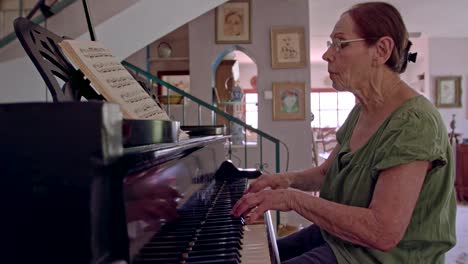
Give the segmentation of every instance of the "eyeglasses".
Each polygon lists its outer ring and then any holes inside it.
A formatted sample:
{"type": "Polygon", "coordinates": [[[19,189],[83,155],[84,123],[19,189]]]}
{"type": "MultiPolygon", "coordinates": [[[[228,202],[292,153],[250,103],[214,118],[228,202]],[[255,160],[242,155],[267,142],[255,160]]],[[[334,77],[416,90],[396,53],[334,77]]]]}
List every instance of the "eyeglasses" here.
{"type": "Polygon", "coordinates": [[[363,41],[367,40],[363,38],[351,39],[347,40],[343,40],[335,38],[331,40],[333,41],[327,41],[327,46],[328,48],[332,47],[334,48],[336,52],[338,52],[345,47],[345,46],[342,45],[348,43],[352,42],[363,41]]]}

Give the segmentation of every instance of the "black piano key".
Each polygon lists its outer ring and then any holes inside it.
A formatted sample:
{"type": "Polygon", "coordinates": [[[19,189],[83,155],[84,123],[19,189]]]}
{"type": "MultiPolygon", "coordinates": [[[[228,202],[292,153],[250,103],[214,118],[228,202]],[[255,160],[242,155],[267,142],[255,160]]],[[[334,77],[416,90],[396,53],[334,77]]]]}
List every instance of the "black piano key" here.
{"type": "Polygon", "coordinates": [[[229,221],[236,221],[240,219],[240,218],[232,216],[233,215],[212,215],[208,214],[206,218],[199,222],[216,221],[220,221],[220,220],[224,221],[228,220],[229,221]]]}
{"type": "Polygon", "coordinates": [[[238,263],[240,262],[240,258],[238,254],[234,253],[222,253],[218,254],[213,254],[205,256],[189,256],[185,261],[186,263],[190,263],[200,261],[204,261],[215,260],[219,261],[221,260],[232,261],[236,261],[233,263],[238,263]]]}
{"type": "Polygon", "coordinates": [[[230,241],[224,242],[208,241],[202,242],[204,241],[197,241],[197,242],[191,249],[191,251],[207,250],[215,248],[230,248],[234,247],[235,248],[242,249],[242,242],[240,241],[230,241]]]}
{"type": "Polygon", "coordinates": [[[168,264],[181,263],[181,258],[167,258],[161,257],[163,258],[155,257],[149,257],[147,258],[139,258],[135,259],[132,263],[134,264],[145,263],[153,263],[164,264],[168,264]]]}
{"type": "Polygon", "coordinates": [[[220,232],[216,233],[201,233],[197,235],[197,240],[205,239],[222,238],[228,238],[233,237],[237,238],[241,237],[242,234],[239,232],[220,232]]]}
{"type": "Polygon", "coordinates": [[[241,263],[236,259],[230,259],[228,260],[211,260],[197,261],[183,262],[181,263],[194,264],[236,264],[241,263]]]}
{"type": "Polygon", "coordinates": [[[230,253],[237,254],[240,259],[241,255],[238,249],[236,248],[221,248],[219,249],[200,250],[194,251],[190,251],[189,256],[203,256],[211,254],[230,253]]]}
{"type": "Polygon", "coordinates": [[[237,227],[233,228],[229,227],[219,227],[214,229],[207,228],[203,228],[199,231],[197,233],[207,234],[211,234],[223,232],[234,232],[238,233],[243,234],[243,228],[239,228],[237,227]]]}
{"type": "Polygon", "coordinates": [[[178,236],[168,235],[161,235],[154,239],[160,240],[164,240],[169,241],[174,240],[178,241],[183,240],[191,240],[193,237],[194,236],[190,234],[188,235],[182,235],[178,236]]]}
{"type": "Polygon", "coordinates": [[[224,248],[229,246],[233,244],[241,246],[242,242],[240,241],[240,237],[221,237],[219,238],[210,238],[198,239],[195,243],[195,244],[192,248],[192,250],[198,246],[213,245],[213,248],[224,248]]]}
{"type": "Polygon", "coordinates": [[[164,245],[161,245],[157,246],[144,246],[140,251],[140,253],[149,253],[168,252],[184,252],[190,247],[187,245],[173,245],[175,246],[170,245],[166,246],[164,245]]]}

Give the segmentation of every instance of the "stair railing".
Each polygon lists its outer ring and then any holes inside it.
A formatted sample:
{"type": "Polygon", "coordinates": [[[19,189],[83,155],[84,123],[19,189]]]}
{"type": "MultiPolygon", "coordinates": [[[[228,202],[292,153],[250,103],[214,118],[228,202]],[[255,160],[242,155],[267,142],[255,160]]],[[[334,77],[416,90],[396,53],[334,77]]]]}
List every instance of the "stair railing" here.
{"type": "MultiPolygon", "coordinates": [[[[201,108],[203,107],[215,114],[223,117],[232,122],[241,126],[245,129],[255,133],[259,136],[260,161],[258,169],[262,170],[264,169],[263,156],[263,139],[266,139],[275,145],[275,169],[277,173],[280,172],[280,140],[266,133],[247,124],[243,121],[219,109],[215,106],[208,103],[168,83],[163,81],[149,73],[135,66],[128,62],[123,61],[122,64],[132,70],[137,74],[146,78],[150,81],[164,86],[173,92],[190,100],[198,104],[198,125],[201,125],[201,108]]],[[[247,164],[247,144],[244,144],[244,164],[247,164]]],[[[182,125],[185,121],[185,111],[183,103],[182,106],[182,125]]],[[[170,104],[166,104],[168,114],[170,115],[170,104]]],[[[230,143],[228,153],[230,156],[232,152],[230,143]]],[[[244,137],[245,142],[247,142],[246,133],[244,137]]]]}

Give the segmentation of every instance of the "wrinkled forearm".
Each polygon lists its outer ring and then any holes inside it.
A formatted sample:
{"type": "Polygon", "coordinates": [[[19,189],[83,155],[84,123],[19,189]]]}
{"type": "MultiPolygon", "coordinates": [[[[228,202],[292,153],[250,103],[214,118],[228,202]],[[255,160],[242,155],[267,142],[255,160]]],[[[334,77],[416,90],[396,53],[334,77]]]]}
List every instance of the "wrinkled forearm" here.
{"type": "Polygon", "coordinates": [[[303,171],[293,172],[285,176],[289,182],[289,187],[297,189],[304,191],[319,191],[322,185],[325,178],[325,173],[321,167],[313,167],[315,168],[308,169],[303,171]]]}
{"type": "Polygon", "coordinates": [[[386,251],[394,247],[401,238],[399,234],[392,233],[391,229],[379,220],[375,212],[368,208],[355,207],[343,205],[310,195],[303,192],[291,190],[290,205],[291,209],[295,211],[307,219],[318,225],[321,228],[333,235],[349,242],[363,246],[386,251]]]}

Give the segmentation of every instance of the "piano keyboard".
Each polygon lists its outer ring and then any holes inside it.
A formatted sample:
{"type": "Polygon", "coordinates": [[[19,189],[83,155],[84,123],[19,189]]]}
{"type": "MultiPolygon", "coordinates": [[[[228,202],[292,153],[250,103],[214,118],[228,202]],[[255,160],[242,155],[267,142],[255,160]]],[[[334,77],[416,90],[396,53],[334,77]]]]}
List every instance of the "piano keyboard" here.
{"type": "Polygon", "coordinates": [[[178,210],[179,218],[173,222],[167,224],[140,250],[138,255],[133,260],[134,264],[147,263],[177,263],[208,264],[221,263],[225,264],[236,263],[270,263],[270,258],[266,226],[262,224],[250,225],[245,226],[243,219],[232,216],[230,212],[233,206],[242,195],[247,183],[246,178],[233,180],[215,181],[205,188],[194,195],[183,207],[178,210]]]}

